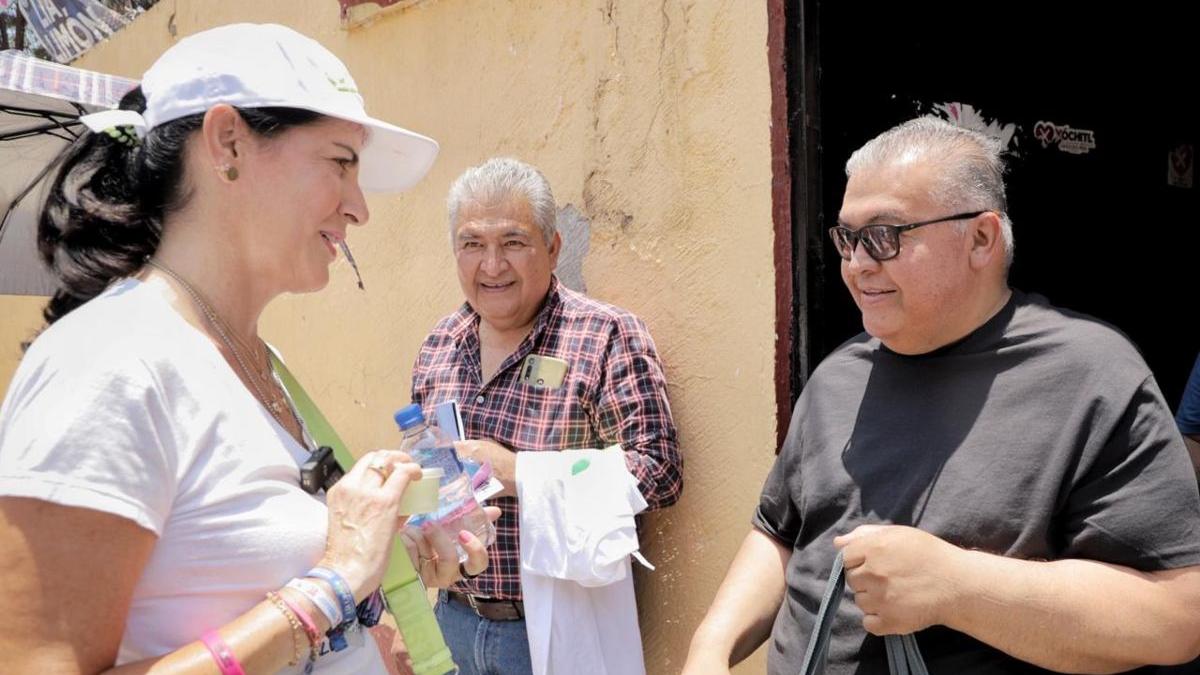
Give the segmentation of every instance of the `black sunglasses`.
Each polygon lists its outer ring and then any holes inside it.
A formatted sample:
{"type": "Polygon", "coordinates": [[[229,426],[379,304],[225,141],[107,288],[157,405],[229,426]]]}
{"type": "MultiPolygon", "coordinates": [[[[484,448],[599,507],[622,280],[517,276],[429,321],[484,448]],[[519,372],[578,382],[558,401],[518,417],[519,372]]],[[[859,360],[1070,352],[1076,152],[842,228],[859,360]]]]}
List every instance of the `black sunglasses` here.
{"type": "Polygon", "coordinates": [[[861,242],[866,252],[874,259],[881,262],[896,257],[900,251],[900,233],[926,225],[974,218],[988,211],[978,211],[956,214],[951,216],[902,225],[872,224],[855,230],[839,225],[830,229],[829,233],[840,256],[845,260],[849,261],[857,244],[861,242]]]}

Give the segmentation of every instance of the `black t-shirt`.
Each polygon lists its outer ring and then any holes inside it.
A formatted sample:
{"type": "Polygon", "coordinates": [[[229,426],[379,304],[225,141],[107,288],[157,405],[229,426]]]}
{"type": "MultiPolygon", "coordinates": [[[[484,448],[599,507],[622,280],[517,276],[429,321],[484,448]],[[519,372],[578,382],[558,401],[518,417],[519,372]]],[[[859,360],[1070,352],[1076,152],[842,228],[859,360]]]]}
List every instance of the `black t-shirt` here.
{"type": "MultiPolygon", "coordinates": [[[[1200,496],[1181,436],[1147,366],[1127,339],[1098,321],[1049,306],[1042,298],[1017,292],[999,313],[961,341],[922,356],[900,356],[864,334],[843,345],[818,367],[796,405],[786,442],[766,482],[753,524],[793,550],[786,572],[787,592],[773,629],[768,672],[780,675],[798,673],[835,552],[831,539],[866,523],[913,525],[957,545],[1023,559],[1091,559],[1152,571],[1200,564],[1200,496]]],[[[933,627],[916,636],[932,673],[1046,673],[946,627],[933,627]]],[[[831,631],[828,674],[887,674],[883,639],[867,635],[848,589],[831,631]]]]}

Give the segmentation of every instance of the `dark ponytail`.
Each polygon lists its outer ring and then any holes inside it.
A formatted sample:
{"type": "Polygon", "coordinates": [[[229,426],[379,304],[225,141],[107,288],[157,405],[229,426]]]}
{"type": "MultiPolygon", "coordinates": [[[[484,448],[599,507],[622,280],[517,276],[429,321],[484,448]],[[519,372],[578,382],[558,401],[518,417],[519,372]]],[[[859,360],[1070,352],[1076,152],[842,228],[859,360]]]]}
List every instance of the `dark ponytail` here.
{"type": "MultiPolygon", "coordinates": [[[[102,292],[112,281],[135,274],[158,248],[165,217],[185,206],[191,196],[184,181],[185,145],[192,133],[202,126],[204,114],[196,114],[158,125],[136,146],[127,145],[105,133],[84,133],[55,160],[60,163],[38,222],[38,248],[41,258],[59,280],[59,287],[42,313],[48,326],[102,292]]],[[[322,118],[317,112],[287,108],[258,108],[238,110],[253,131],[268,137],[322,118]]],[[[118,108],[143,112],[146,101],[139,86],[123,97],[118,108]]]]}

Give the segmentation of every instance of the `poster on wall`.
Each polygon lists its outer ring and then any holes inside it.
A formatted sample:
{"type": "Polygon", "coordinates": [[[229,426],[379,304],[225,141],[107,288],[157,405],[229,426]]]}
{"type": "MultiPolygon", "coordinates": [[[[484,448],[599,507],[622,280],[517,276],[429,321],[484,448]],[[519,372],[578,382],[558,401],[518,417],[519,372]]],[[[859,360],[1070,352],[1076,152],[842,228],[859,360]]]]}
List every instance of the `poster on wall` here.
{"type": "Polygon", "coordinates": [[[65,64],[75,60],[96,44],[110,37],[128,23],[127,18],[95,0],[18,0],[18,6],[28,23],[28,28],[36,37],[41,46],[49,53],[54,61],[65,64]]]}
{"type": "Polygon", "coordinates": [[[1181,188],[1192,188],[1194,183],[1194,156],[1192,144],[1181,144],[1172,149],[1168,154],[1167,181],[1168,185],[1181,188]]]}
{"type": "Polygon", "coordinates": [[[1007,152],[1019,151],[1020,132],[1021,128],[1018,124],[1000,120],[989,115],[970,103],[953,101],[933,103],[929,106],[917,106],[918,115],[932,114],[961,127],[977,131],[998,141],[1007,152]]]}
{"type": "Polygon", "coordinates": [[[1012,156],[1022,156],[1029,149],[1055,152],[1078,156],[1087,155],[1097,148],[1097,136],[1095,131],[1043,119],[1031,123],[1004,119],[985,113],[979,106],[959,101],[935,102],[912,100],[917,115],[934,115],[959,126],[980,132],[999,141],[1006,153],[1012,156]]]}
{"type": "Polygon", "coordinates": [[[1040,120],[1034,126],[1033,131],[1035,139],[1039,141],[1043,149],[1056,149],[1062,152],[1077,155],[1087,154],[1096,148],[1095,131],[1073,127],[1069,125],[1040,120]]]}

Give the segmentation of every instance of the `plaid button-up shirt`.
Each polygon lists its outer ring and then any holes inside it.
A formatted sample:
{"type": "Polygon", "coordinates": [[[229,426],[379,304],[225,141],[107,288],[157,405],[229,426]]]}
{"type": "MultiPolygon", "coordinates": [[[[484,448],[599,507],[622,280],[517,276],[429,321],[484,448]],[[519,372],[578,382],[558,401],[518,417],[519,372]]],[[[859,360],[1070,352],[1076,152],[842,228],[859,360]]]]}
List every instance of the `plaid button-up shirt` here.
{"type": "MultiPolygon", "coordinates": [[[[437,404],[457,399],[468,439],[491,439],[516,452],[600,448],[619,443],[625,451],[626,462],[651,510],[674,504],[682,490],[682,461],[677,445],[677,434],[668,403],[665,376],[652,339],[645,325],[633,314],[574,292],[552,278],[550,290],[530,333],[487,383],[482,380],[478,331],[480,316],[467,304],[438,323],[422,345],[413,370],[413,400],[430,416],[437,404]],[[561,388],[537,388],[519,382],[520,366],[529,354],[562,358],[569,366],[561,388]]],[[[497,525],[497,538],[489,553],[489,567],[480,577],[455,584],[455,590],[492,598],[521,599],[518,501],[510,496],[493,500],[504,511],[497,525]]]]}

